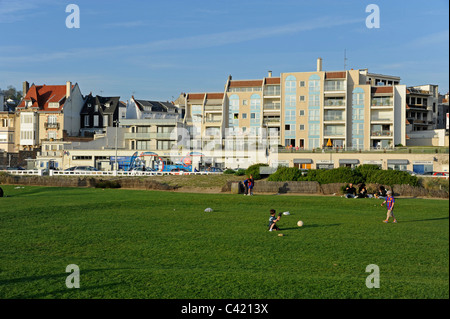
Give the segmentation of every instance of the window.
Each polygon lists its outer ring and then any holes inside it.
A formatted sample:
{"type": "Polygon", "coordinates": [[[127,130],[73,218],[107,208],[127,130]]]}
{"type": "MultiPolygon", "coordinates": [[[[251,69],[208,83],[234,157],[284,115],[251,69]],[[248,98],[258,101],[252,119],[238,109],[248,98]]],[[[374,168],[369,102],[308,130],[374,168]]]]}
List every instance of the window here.
{"type": "Polygon", "coordinates": [[[234,113],[233,118],[234,120],[238,120],[239,118],[239,113],[234,113]]]}
{"type": "Polygon", "coordinates": [[[105,127],[109,126],[109,117],[108,115],[104,115],[103,118],[103,127],[105,127]]]}
{"type": "Polygon", "coordinates": [[[57,137],[57,133],[54,131],[49,131],[48,134],[48,139],[56,139],[57,137]]]}
{"type": "Polygon", "coordinates": [[[310,93],[315,92],[320,92],[320,80],[310,80],[309,83],[309,91],[310,93]]]}
{"type": "Polygon", "coordinates": [[[85,127],[89,127],[89,117],[90,116],[86,115],[84,117],[84,125],[85,127]]]}
{"type": "Polygon", "coordinates": [[[300,124],[299,126],[299,130],[302,131],[304,131],[305,127],[303,124],[300,124]]]}
{"type": "Polygon", "coordinates": [[[353,108],[352,111],[352,119],[355,120],[364,120],[364,109],[362,108],[353,108]]]}
{"type": "Polygon", "coordinates": [[[309,124],[309,130],[308,135],[311,136],[319,136],[320,134],[320,125],[318,124],[309,124]]]}
{"type": "Polygon", "coordinates": [[[320,110],[312,109],[313,110],[309,110],[308,115],[308,121],[320,121],[320,110]]]}
{"type": "Polygon", "coordinates": [[[352,125],[352,135],[354,136],[359,135],[363,135],[364,133],[364,124],[362,123],[355,123],[353,124],[352,125]]]}
{"type": "Polygon", "coordinates": [[[305,81],[299,81],[299,87],[305,87],[305,81]]]}
{"type": "Polygon", "coordinates": [[[137,141],[136,144],[138,150],[147,150],[151,148],[150,141],[137,141]]]}
{"type": "Polygon", "coordinates": [[[311,107],[319,107],[320,105],[320,95],[310,95],[309,97],[308,106],[311,107]]]}
{"type": "Polygon", "coordinates": [[[299,101],[301,102],[305,102],[305,96],[301,95],[303,96],[299,96],[299,101]]]}
{"type": "Polygon", "coordinates": [[[291,110],[285,110],[285,121],[295,121],[295,109],[291,110]]]}
{"type": "Polygon", "coordinates": [[[93,126],[96,127],[100,126],[99,125],[99,117],[98,115],[94,115],[94,122],[93,126]]]}
{"type": "Polygon", "coordinates": [[[285,106],[287,107],[291,107],[289,106],[293,107],[296,106],[296,95],[286,95],[285,98],[285,106]]]}
{"type": "Polygon", "coordinates": [[[291,75],[287,77],[285,81],[285,92],[288,93],[296,93],[296,78],[293,76],[291,75]]]}
{"type": "Polygon", "coordinates": [[[242,113],[242,119],[247,119],[247,113],[242,113]]]}
{"type": "Polygon", "coordinates": [[[244,106],[248,105],[248,100],[243,100],[243,104],[244,106]]]}
{"type": "Polygon", "coordinates": [[[299,110],[299,116],[304,116],[305,114],[305,110],[299,110]]]}
{"type": "Polygon", "coordinates": [[[57,119],[56,115],[52,115],[48,116],[48,123],[51,124],[55,124],[57,123],[57,119]]]}
{"type": "Polygon", "coordinates": [[[286,126],[285,124],[285,131],[290,131],[290,129],[291,125],[287,124],[286,126]]]}
{"type": "Polygon", "coordinates": [[[255,113],[251,113],[251,119],[255,119],[256,118],[256,114],[255,113]]]}

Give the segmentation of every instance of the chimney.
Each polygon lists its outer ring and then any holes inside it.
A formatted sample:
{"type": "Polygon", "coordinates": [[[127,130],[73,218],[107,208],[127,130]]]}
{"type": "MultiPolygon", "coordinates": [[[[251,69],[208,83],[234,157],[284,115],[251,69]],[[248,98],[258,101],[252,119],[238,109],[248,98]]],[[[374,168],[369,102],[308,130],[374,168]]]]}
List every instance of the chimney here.
{"type": "Polygon", "coordinates": [[[317,60],[317,72],[323,71],[322,70],[322,58],[319,57],[317,60]]]}
{"type": "Polygon", "coordinates": [[[271,78],[272,76],[272,71],[269,70],[268,73],[268,77],[271,78]]]}
{"type": "Polygon", "coordinates": [[[25,81],[23,83],[23,97],[25,97],[29,89],[29,82],[25,81]]]}
{"type": "Polygon", "coordinates": [[[71,88],[72,86],[70,81],[67,81],[66,84],[66,98],[70,97],[71,92],[71,88]]]}

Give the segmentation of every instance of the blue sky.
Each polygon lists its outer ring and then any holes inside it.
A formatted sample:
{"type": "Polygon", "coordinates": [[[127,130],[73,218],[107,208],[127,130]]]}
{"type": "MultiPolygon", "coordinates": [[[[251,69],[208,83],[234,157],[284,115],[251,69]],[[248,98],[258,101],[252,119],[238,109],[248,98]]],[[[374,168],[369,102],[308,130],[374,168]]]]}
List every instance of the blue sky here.
{"type": "Polygon", "coordinates": [[[323,70],[342,70],[344,66],[344,49],[347,53],[347,69],[368,68],[370,72],[400,76],[404,85],[439,84],[441,94],[449,91],[449,5],[448,0],[417,1],[353,0],[278,1],[254,0],[201,1],[75,0],[0,0],[0,32],[2,40],[0,47],[0,88],[5,89],[10,84],[21,90],[23,81],[38,84],[63,84],[67,81],[77,82],[83,94],[91,93],[107,96],[120,96],[122,101],[128,100],[132,94],[139,99],[170,100],[177,97],[180,92],[222,92],[229,74],[235,79],[263,78],[270,69],[276,77],[282,72],[315,71],[317,57],[323,57],[323,70]],[[380,29],[367,29],[365,7],[371,3],[380,6],[380,29]],[[68,29],[65,24],[68,14],[64,11],[70,2],[80,7],[80,29],[68,29]]]}

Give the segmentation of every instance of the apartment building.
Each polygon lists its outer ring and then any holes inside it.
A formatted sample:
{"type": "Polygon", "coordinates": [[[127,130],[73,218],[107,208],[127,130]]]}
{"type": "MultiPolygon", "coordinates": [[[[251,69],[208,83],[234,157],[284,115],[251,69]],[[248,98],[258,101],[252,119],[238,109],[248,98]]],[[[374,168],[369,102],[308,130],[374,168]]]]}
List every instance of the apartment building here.
{"type": "Polygon", "coordinates": [[[326,147],[367,150],[373,148],[384,148],[391,147],[397,144],[405,144],[406,135],[404,129],[405,116],[402,114],[405,102],[405,86],[399,84],[401,78],[369,73],[367,69],[340,71],[322,71],[322,59],[318,58],[317,63],[317,68],[315,72],[293,72],[281,74],[282,114],[282,140],[285,146],[311,150],[326,147]]]}
{"type": "Polygon", "coordinates": [[[140,151],[165,151],[173,149],[178,140],[178,135],[182,133],[183,126],[181,116],[177,107],[173,104],[169,102],[165,102],[145,100],[137,100],[133,96],[127,106],[126,119],[120,119],[120,126],[124,127],[127,129],[124,135],[126,149],[140,151]]]}
{"type": "Polygon", "coordinates": [[[24,97],[16,109],[15,128],[15,142],[19,150],[30,150],[40,147],[41,141],[62,139],[66,136],[78,136],[80,132],[80,112],[84,103],[84,100],[78,85],[67,81],[65,85],[32,85],[30,88],[28,82],[24,82],[24,86],[23,91],[24,97]]]}
{"type": "Polygon", "coordinates": [[[423,85],[419,86],[407,87],[406,103],[407,133],[422,131],[435,130],[437,123],[437,119],[439,99],[438,85],[423,85]]]}

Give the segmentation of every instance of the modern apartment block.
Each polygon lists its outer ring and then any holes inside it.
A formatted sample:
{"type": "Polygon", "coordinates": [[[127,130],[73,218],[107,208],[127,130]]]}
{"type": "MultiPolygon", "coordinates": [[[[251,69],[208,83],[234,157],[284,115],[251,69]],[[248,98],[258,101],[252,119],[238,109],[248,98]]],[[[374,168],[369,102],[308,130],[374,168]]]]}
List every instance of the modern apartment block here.
{"type": "Polygon", "coordinates": [[[438,85],[422,85],[420,86],[407,87],[406,106],[407,128],[407,133],[418,131],[426,131],[436,129],[439,99],[438,85]]]}
{"type": "Polygon", "coordinates": [[[144,100],[137,100],[133,96],[127,106],[126,119],[120,119],[120,126],[128,128],[124,135],[125,143],[125,148],[129,150],[142,151],[165,151],[173,149],[177,142],[179,132],[183,127],[179,110],[174,104],[168,102],[164,102],[144,100]]]}
{"type": "Polygon", "coordinates": [[[322,71],[322,58],[317,60],[317,70],[310,72],[293,72],[283,73],[278,77],[273,77],[271,70],[266,78],[249,80],[234,80],[229,76],[223,93],[186,93],[184,106],[186,111],[184,123],[194,139],[214,137],[218,148],[220,144],[226,149],[244,143],[246,138],[271,136],[281,146],[310,150],[326,147],[365,150],[376,148],[388,148],[399,144],[406,145],[406,86],[400,84],[400,77],[370,73],[367,69],[336,71],[322,71]],[[234,140],[218,142],[218,137],[222,138],[235,136],[234,140]]]}
{"type": "Polygon", "coordinates": [[[322,71],[322,61],[319,57],[317,61],[317,68],[315,72],[293,72],[281,74],[282,98],[282,139],[284,146],[297,147],[310,150],[327,147],[362,150],[391,147],[398,144],[405,144],[406,139],[404,107],[405,103],[405,86],[400,84],[400,78],[396,77],[369,73],[367,69],[339,71],[322,71]]]}

